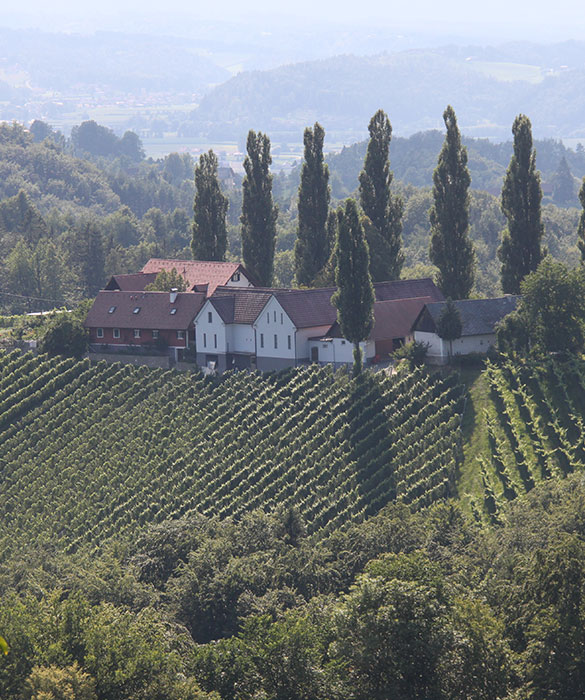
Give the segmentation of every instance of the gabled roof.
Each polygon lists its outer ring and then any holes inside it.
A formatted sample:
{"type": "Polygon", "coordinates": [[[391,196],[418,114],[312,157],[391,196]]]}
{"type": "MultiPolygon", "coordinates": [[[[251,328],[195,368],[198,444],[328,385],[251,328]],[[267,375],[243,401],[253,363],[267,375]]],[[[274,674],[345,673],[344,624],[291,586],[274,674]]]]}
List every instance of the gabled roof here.
{"type": "Polygon", "coordinates": [[[189,291],[197,285],[208,285],[208,295],[213,294],[217,286],[227,285],[234,273],[242,272],[251,283],[250,275],[240,263],[205,261],[181,260],[152,258],[143,266],[142,273],[157,273],[164,269],[170,272],[174,268],[186,280],[189,291]]]}
{"type": "Polygon", "coordinates": [[[374,283],[375,296],[377,301],[386,301],[400,299],[410,299],[428,297],[433,301],[443,301],[444,297],[442,293],[430,278],[422,278],[420,279],[398,280],[374,283]]]}
{"type": "Polygon", "coordinates": [[[99,292],[89,312],[85,322],[86,327],[157,329],[183,330],[187,329],[203,305],[205,298],[204,294],[187,292],[177,294],[175,302],[171,305],[169,292],[138,292],[108,291],[104,290],[99,292]],[[136,308],[140,309],[137,313],[133,313],[136,308]],[[176,309],[175,313],[171,313],[171,309],[176,309]]]}
{"type": "Polygon", "coordinates": [[[333,324],[337,317],[337,311],[331,302],[331,297],[336,288],[319,288],[317,289],[293,290],[274,290],[274,296],[297,328],[306,328],[316,326],[325,326],[333,324]]]}
{"type": "Polygon", "coordinates": [[[218,287],[215,293],[209,300],[225,323],[247,324],[252,325],[272,295],[272,290],[260,288],[218,287]]]}
{"type": "MultiPolygon", "coordinates": [[[[513,295],[507,295],[503,297],[488,299],[479,299],[459,300],[453,302],[460,314],[462,326],[462,336],[487,335],[494,333],[496,324],[508,314],[515,310],[520,297],[513,295]]],[[[428,304],[419,314],[414,325],[415,330],[431,332],[436,332],[436,325],[447,302],[436,302],[428,304]]]]}
{"type": "MultiPolygon", "coordinates": [[[[368,339],[375,341],[388,340],[407,337],[411,333],[413,324],[426,304],[433,300],[429,297],[413,299],[400,299],[384,301],[375,301],[374,306],[374,325],[368,339]]],[[[342,338],[341,328],[336,320],[325,336],[333,338],[342,338]]]]}
{"type": "Polygon", "coordinates": [[[104,290],[137,291],[144,291],[145,287],[155,281],[157,273],[147,273],[147,274],[140,272],[141,273],[113,275],[105,286],[104,290]]]}

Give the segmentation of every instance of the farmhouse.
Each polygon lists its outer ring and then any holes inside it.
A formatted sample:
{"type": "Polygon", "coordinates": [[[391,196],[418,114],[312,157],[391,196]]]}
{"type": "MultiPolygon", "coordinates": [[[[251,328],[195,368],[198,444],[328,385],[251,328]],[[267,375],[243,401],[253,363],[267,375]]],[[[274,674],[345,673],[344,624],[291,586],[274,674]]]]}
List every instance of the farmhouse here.
{"type": "Polygon", "coordinates": [[[205,300],[204,293],[133,292],[104,290],[99,292],[85,322],[90,338],[90,350],[94,352],[123,351],[139,353],[149,351],[168,352],[175,361],[181,358],[186,351],[193,348],[195,340],[194,320],[205,300]]]}
{"type": "Polygon", "coordinates": [[[426,304],[420,312],[413,325],[415,340],[428,344],[427,356],[429,361],[439,364],[445,364],[451,355],[466,355],[472,353],[486,353],[495,343],[495,325],[515,309],[520,298],[511,294],[503,297],[490,299],[476,299],[462,300],[453,302],[460,315],[462,327],[461,337],[452,341],[442,340],[437,333],[437,324],[447,302],[436,302],[426,304]]]}

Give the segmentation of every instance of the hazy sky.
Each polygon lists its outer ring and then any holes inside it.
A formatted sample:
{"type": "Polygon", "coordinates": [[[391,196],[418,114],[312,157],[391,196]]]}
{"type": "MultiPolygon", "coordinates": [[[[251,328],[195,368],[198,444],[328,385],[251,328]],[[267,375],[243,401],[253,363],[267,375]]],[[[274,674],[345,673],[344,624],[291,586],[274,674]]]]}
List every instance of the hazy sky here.
{"type": "Polygon", "coordinates": [[[154,2],[147,0],[100,0],[90,3],[77,0],[27,0],[20,9],[2,10],[0,25],[44,27],[48,29],[83,30],[106,28],[128,30],[134,27],[143,31],[149,28],[168,31],[175,27],[183,32],[188,24],[198,20],[237,20],[263,17],[266,23],[286,23],[287,18],[314,23],[335,20],[344,24],[385,25],[445,33],[483,35],[494,38],[545,39],[556,40],[566,38],[585,39],[585,14],[580,3],[569,0],[536,0],[528,1],[492,0],[478,4],[469,0],[401,0],[369,0],[365,3],[347,0],[298,0],[286,3],[263,0],[169,0],[154,2]]]}

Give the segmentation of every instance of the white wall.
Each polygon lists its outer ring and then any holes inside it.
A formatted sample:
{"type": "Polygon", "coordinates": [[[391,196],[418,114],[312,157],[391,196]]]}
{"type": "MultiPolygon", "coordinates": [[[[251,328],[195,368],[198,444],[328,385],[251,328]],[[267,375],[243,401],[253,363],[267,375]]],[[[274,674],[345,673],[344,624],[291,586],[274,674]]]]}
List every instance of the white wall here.
{"type": "MultiPolygon", "coordinates": [[[[318,359],[320,363],[333,363],[337,365],[342,363],[349,364],[353,364],[353,344],[346,340],[339,338],[333,338],[326,341],[322,340],[308,340],[309,354],[309,359],[311,356],[311,348],[318,347],[318,359]]],[[[366,362],[375,356],[375,344],[371,341],[359,343],[362,351],[362,356],[366,362]]]]}
{"type": "Polygon", "coordinates": [[[234,281],[231,279],[228,281],[226,286],[235,287],[249,287],[253,286],[252,284],[244,274],[244,273],[240,271],[240,278],[238,281],[234,281]]]}
{"type": "Polygon", "coordinates": [[[254,325],[256,334],[256,353],[258,358],[267,357],[291,360],[291,366],[295,361],[295,334],[296,328],[275,297],[271,297],[258,317],[254,325]],[[261,333],[264,337],[264,348],[261,347],[261,333]],[[277,348],[274,347],[274,335],[277,335],[277,348]],[[291,339],[291,349],[288,348],[288,335],[291,339]]]}
{"type": "Polygon", "coordinates": [[[252,325],[242,324],[229,324],[227,331],[227,352],[232,353],[238,353],[255,354],[255,346],[254,329],[252,325]]]}
{"type": "Polygon", "coordinates": [[[444,348],[442,339],[434,333],[420,331],[416,330],[414,336],[415,341],[427,344],[428,346],[427,356],[434,357],[442,358],[447,356],[447,348],[444,348]]]}
{"type": "Polygon", "coordinates": [[[309,338],[316,337],[325,337],[330,327],[328,324],[327,326],[319,326],[299,329],[297,332],[297,344],[296,356],[297,360],[306,360],[310,359],[309,338]]]}
{"type": "Polygon", "coordinates": [[[196,334],[196,347],[198,353],[206,353],[210,354],[225,353],[227,349],[227,338],[226,327],[219,315],[209,300],[207,300],[200,311],[195,320],[196,334]],[[208,320],[208,314],[210,311],[212,318],[211,324],[208,320]],[[204,346],[204,333],[205,335],[206,344],[204,346]],[[215,337],[217,340],[217,347],[215,343],[215,337]]]}
{"type": "MultiPolygon", "coordinates": [[[[451,355],[464,355],[475,352],[480,353],[486,353],[495,343],[495,334],[485,334],[487,335],[466,336],[453,341],[451,355]]],[[[450,352],[450,345],[449,341],[444,341],[435,334],[427,332],[415,331],[415,340],[429,344],[428,357],[447,358],[450,352]]]]}

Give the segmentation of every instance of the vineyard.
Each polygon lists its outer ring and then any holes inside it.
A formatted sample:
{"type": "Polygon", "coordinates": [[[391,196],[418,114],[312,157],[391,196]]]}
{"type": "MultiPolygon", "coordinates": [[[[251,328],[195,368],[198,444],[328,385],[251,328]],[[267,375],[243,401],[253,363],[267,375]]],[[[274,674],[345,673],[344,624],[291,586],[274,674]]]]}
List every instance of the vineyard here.
{"type": "Polygon", "coordinates": [[[220,381],[169,371],[12,353],[0,355],[0,558],[4,559],[25,543],[53,541],[71,551],[83,546],[95,546],[115,537],[130,537],[138,527],[191,513],[237,517],[249,509],[296,505],[311,532],[326,531],[377,512],[395,498],[417,510],[452,492],[460,453],[460,418],[464,396],[456,379],[438,379],[419,369],[394,375],[365,374],[357,380],[315,365],[273,375],[229,373],[220,381]]]}
{"type": "Polygon", "coordinates": [[[575,359],[561,362],[550,359],[534,363],[505,359],[497,364],[488,364],[481,379],[487,384],[488,398],[481,407],[482,414],[475,419],[482,422],[485,432],[486,448],[478,460],[481,498],[470,496],[470,503],[478,518],[487,514],[492,521],[499,522],[502,504],[530,490],[540,481],[569,474],[585,467],[585,362],[575,359]]]}

